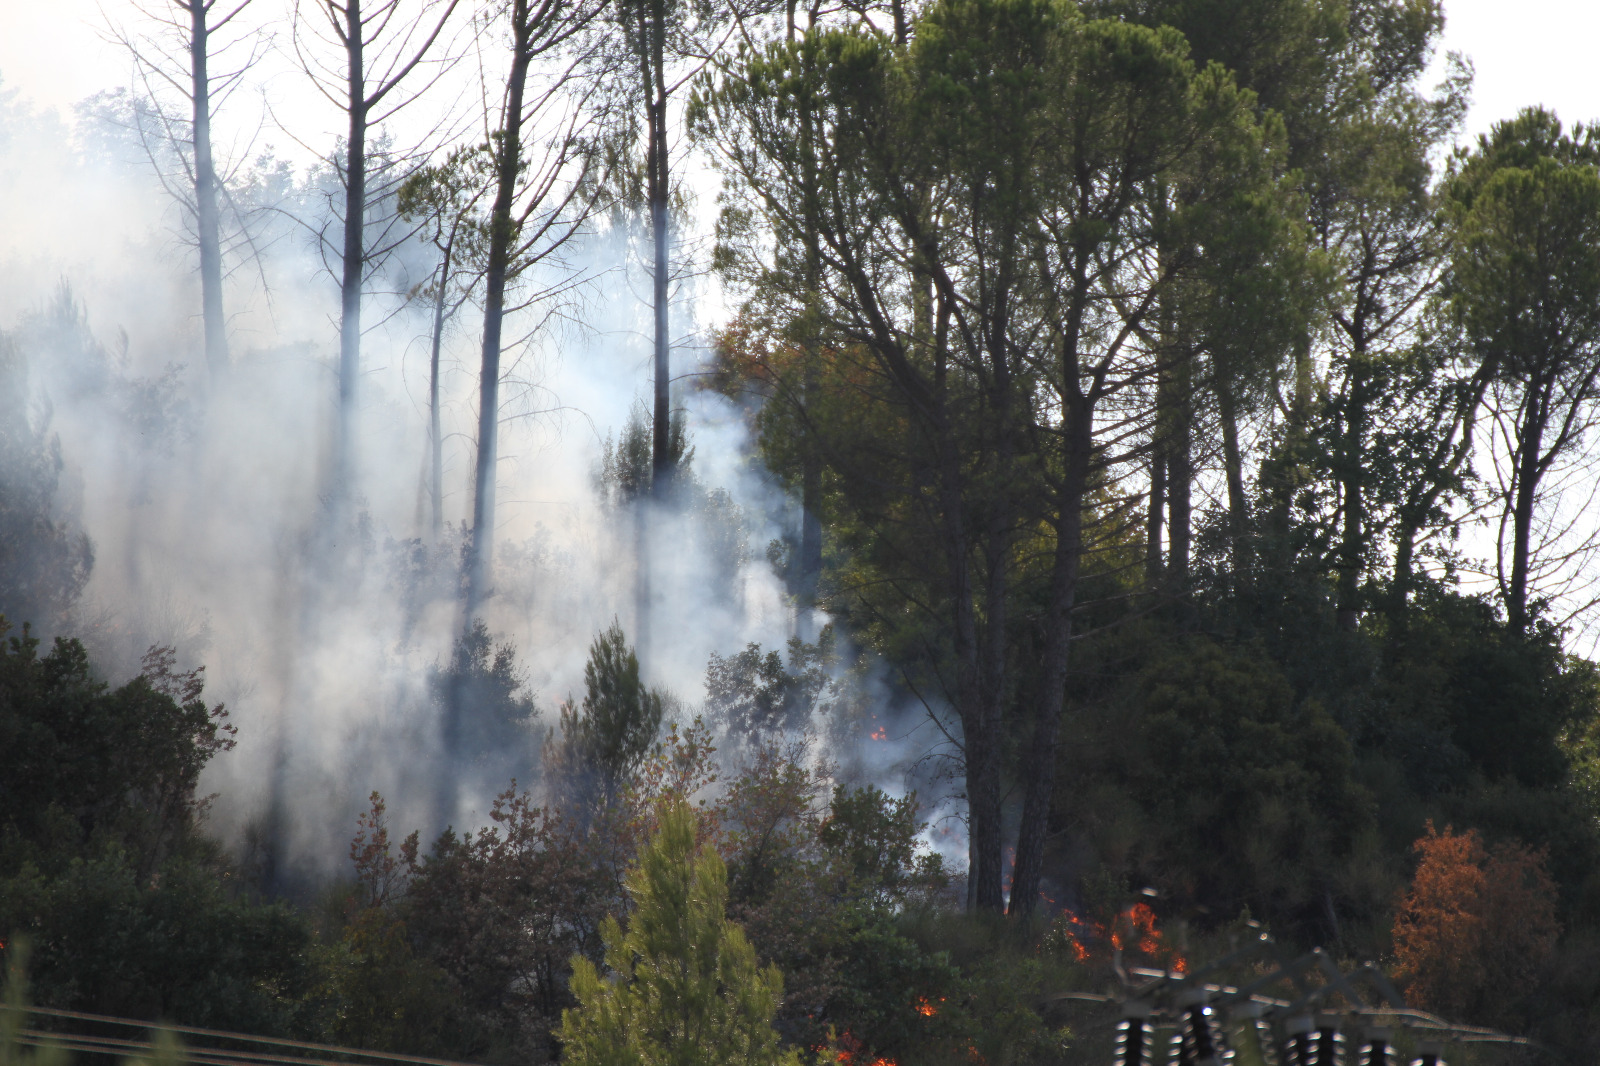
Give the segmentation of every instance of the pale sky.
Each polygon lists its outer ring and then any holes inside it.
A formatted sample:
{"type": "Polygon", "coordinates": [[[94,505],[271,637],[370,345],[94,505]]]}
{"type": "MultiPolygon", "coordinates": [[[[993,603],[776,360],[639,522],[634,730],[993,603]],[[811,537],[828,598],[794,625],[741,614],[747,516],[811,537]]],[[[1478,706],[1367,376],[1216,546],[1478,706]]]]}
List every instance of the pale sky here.
{"type": "MultiPolygon", "coordinates": [[[[1600,117],[1600,79],[1592,51],[1600,35],[1600,5],[1587,0],[1446,0],[1447,25],[1444,48],[1463,52],[1473,60],[1477,75],[1468,132],[1476,133],[1528,104],[1541,103],[1553,108],[1568,122],[1600,117]]],[[[93,92],[127,83],[127,59],[98,36],[106,14],[123,21],[135,18],[131,0],[0,0],[0,80],[37,105],[63,108],[93,92]]],[[[256,0],[263,13],[287,5],[287,0],[256,0]]]]}

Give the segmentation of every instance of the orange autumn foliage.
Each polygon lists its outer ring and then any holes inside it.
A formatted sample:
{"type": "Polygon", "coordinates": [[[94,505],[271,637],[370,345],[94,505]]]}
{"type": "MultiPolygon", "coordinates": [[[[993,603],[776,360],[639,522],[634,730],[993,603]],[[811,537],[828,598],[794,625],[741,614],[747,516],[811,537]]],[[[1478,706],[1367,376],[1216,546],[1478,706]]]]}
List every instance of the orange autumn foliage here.
{"type": "Polygon", "coordinates": [[[1475,830],[1437,832],[1430,820],[1426,834],[1412,845],[1420,860],[1411,888],[1397,901],[1393,938],[1399,978],[1409,1003],[1456,1020],[1495,1024],[1513,1023],[1506,1004],[1521,996],[1550,958],[1560,931],[1556,915],[1557,889],[1545,869],[1545,852],[1506,841],[1487,851],[1475,830]]]}

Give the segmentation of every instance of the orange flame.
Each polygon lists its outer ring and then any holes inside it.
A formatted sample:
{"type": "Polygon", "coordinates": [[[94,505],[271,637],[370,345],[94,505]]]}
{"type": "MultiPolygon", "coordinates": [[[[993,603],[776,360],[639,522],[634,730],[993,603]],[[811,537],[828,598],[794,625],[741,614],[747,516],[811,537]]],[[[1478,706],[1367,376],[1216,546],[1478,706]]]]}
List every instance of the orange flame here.
{"type": "Polygon", "coordinates": [[[1118,915],[1108,927],[1103,923],[1086,920],[1070,913],[1063,915],[1065,920],[1060,930],[1078,962],[1107,961],[1111,950],[1122,950],[1139,953],[1179,974],[1186,972],[1186,959],[1167,943],[1157,927],[1155,913],[1148,904],[1140,902],[1118,915]],[[1096,958],[1103,953],[1106,958],[1096,958]]]}
{"type": "MultiPolygon", "coordinates": [[[[882,1056],[869,1058],[862,1041],[847,1029],[836,1038],[836,1045],[831,1049],[821,1046],[813,1049],[820,1053],[831,1051],[834,1061],[841,1066],[897,1066],[895,1060],[882,1056]]],[[[926,997],[918,996],[913,1004],[913,1009],[924,1017],[934,1017],[938,1011],[938,1005],[926,997]]],[[[981,1058],[974,1057],[974,1062],[982,1063],[981,1058]]],[[[944,1003],[944,997],[940,997],[937,1003],[944,1003]]],[[[970,1050],[973,1056],[977,1055],[975,1048],[970,1050]]]]}
{"type": "Polygon", "coordinates": [[[880,726],[870,734],[870,739],[875,740],[887,740],[887,733],[885,727],[880,726]]]}

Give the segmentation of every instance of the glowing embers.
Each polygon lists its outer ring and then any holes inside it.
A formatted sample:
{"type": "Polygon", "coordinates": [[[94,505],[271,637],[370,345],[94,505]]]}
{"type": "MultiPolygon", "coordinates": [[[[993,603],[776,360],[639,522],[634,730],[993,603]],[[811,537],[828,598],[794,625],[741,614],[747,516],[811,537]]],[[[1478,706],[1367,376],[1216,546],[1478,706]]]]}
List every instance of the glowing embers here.
{"type": "MultiPolygon", "coordinates": [[[[836,1046],[832,1049],[835,1061],[841,1066],[896,1066],[895,1061],[884,1057],[870,1057],[861,1041],[847,1030],[837,1038],[836,1046]]],[[[819,1047],[818,1051],[825,1050],[819,1047]]]]}
{"type": "MultiPolygon", "coordinates": [[[[874,1055],[854,1033],[847,1030],[833,1038],[832,1046],[824,1045],[812,1048],[820,1055],[818,1061],[827,1061],[829,1055],[840,1066],[900,1066],[895,1060],[882,1055],[874,1055]]],[[[938,1014],[940,1005],[945,1001],[941,996],[936,1002],[920,995],[912,1002],[912,1009],[924,1018],[931,1018],[938,1014]]],[[[968,1057],[975,1066],[985,1066],[984,1060],[975,1047],[968,1045],[968,1057]]]]}

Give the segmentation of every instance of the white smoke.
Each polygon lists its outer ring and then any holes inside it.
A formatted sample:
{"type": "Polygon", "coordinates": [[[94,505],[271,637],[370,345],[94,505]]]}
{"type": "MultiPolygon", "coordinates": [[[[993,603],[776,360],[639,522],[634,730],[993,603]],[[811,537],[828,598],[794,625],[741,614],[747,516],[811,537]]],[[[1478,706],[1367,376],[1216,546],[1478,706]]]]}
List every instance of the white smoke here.
{"type": "MultiPolygon", "coordinates": [[[[284,220],[262,227],[263,260],[239,263],[227,286],[233,368],[224,380],[207,383],[200,348],[198,279],[176,213],[123,137],[82,113],[75,125],[7,96],[0,109],[0,329],[39,318],[66,279],[106,357],[91,390],[74,387],[76,368],[47,351],[31,353],[34,389],[49,406],[67,466],[62,499],[93,539],[98,554],[77,622],[113,681],[134,671],[146,646],[172,643],[185,663],[206,665],[209,697],[226,701],[239,728],[238,748],[213,762],[202,787],[216,794],[212,830],[235,843],[265,832],[274,794],[288,863],[313,876],[340,869],[355,815],[373,789],[386,794],[393,826],[433,830],[439,774],[460,774],[461,821],[480,823],[497,788],[464,767],[442,768],[432,673],[448,660],[460,623],[452,590],[458,541],[431,546],[422,496],[425,472],[428,315],[380,292],[403,291],[433,264],[415,251],[375,284],[366,311],[356,459],[363,525],[338,558],[361,560],[331,576],[314,555],[333,420],[338,291],[302,230],[284,220]],[[130,396],[156,395],[165,420],[129,416],[130,396]]],[[[649,379],[648,310],[623,234],[584,245],[582,269],[596,278],[558,324],[510,353],[498,483],[496,581],[485,619],[496,640],[512,642],[549,728],[559,699],[582,692],[582,671],[592,637],[615,619],[635,633],[633,520],[602,505],[593,485],[606,435],[620,432],[649,379]]],[[[796,511],[752,457],[743,415],[717,394],[683,390],[700,485],[725,490],[740,517],[745,561],[732,569],[696,509],[655,514],[649,678],[691,705],[701,700],[707,657],[757,644],[780,649],[797,628],[794,613],[764,551],[796,511]]],[[[843,775],[904,788],[907,761],[940,747],[937,731],[912,729],[922,712],[895,704],[881,675],[867,689],[874,709],[862,730],[833,730],[825,754],[843,775]]],[[[471,508],[477,319],[468,305],[445,340],[445,517],[458,530],[471,508]]],[[[680,285],[675,373],[689,377],[704,354],[703,330],[720,302],[693,278],[680,285]]],[[[539,737],[529,736],[525,771],[533,769],[539,737]]]]}

